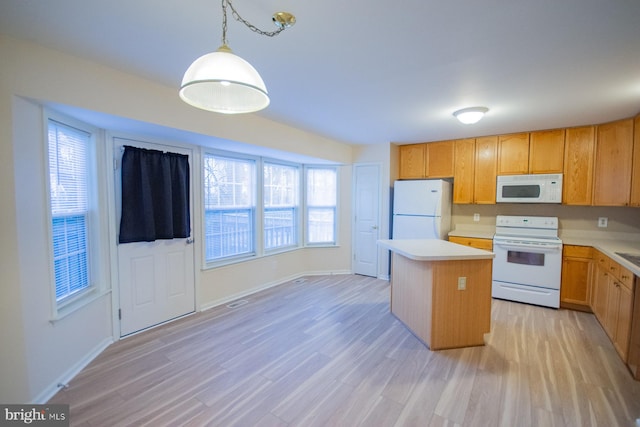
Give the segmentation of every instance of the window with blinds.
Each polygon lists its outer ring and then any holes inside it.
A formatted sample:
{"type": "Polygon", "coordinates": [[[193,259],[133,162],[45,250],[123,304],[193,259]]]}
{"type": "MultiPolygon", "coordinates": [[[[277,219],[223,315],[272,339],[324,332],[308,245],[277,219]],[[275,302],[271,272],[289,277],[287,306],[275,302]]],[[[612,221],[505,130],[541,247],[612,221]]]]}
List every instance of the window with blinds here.
{"type": "Polygon", "coordinates": [[[48,143],[50,186],[50,202],[52,222],[52,239],[56,302],[60,303],[86,289],[90,286],[90,278],[88,248],[88,232],[87,228],[88,216],[88,150],[91,134],[50,119],[48,123],[48,143]]]}
{"type": "Polygon", "coordinates": [[[294,166],[265,162],[263,166],[263,220],[264,246],[265,250],[281,249],[298,245],[299,183],[299,168],[294,166]]]}
{"type": "Polygon", "coordinates": [[[311,245],[316,244],[336,244],[336,222],[337,200],[337,170],[333,167],[329,168],[323,167],[307,167],[306,172],[306,243],[311,245]]]}
{"type": "Polygon", "coordinates": [[[203,177],[204,183],[205,257],[206,261],[216,261],[231,257],[244,256],[255,254],[255,161],[250,159],[236,158],[210,154],[205,154],[204,159],[203,177]]]}

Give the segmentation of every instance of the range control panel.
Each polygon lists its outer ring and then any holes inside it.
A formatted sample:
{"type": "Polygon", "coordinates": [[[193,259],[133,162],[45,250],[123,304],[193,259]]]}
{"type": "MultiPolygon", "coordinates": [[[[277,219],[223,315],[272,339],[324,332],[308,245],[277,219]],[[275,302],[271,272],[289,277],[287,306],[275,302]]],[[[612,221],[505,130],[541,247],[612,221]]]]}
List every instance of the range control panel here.
{"type": "Polygon", "coordinates": [[[521,216],[510,216],[498,215],[496,218],[496,227],[507,227],[531,229],[543,229],[558,230],[558,218],[556,217],[521,216]]]}

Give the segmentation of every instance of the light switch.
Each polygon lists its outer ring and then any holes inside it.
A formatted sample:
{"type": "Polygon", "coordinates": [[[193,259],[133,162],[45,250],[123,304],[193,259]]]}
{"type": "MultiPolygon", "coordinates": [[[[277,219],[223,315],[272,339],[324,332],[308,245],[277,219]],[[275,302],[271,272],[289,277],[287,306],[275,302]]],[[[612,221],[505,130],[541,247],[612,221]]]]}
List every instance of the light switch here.
{"type": "Polygon", "coordinates": [[[466,290],[466,277],[458,277],[458,290],[466,290]]]}

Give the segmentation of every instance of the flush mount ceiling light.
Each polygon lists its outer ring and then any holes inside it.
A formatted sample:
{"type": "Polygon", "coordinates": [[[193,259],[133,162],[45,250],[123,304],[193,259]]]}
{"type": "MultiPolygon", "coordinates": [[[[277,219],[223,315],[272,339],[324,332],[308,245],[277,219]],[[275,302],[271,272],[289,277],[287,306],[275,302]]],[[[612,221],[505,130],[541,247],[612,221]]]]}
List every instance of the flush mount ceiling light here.
{"type": "Polygon", "coordinates": [[[485,107],[470,107],[455,111],[453,114],[459,121],[465,124],[473,124],[479,121],[489,109],[485,107]]]}
{"type": "Polygon", "coordinates": [[[295,16],[287,12],[277,12],[271,17],[278,30],[270,32],[262,31],[242,18],[235,9],[230,0],[222,0],[223,21],[222,26],[222,45],[217,51],[206,54],[195,60],[187,70],[184,75],[179,93],[180,98],[185,102],[195,107],[209,111],[228,114],[250,113],[266,108],[270,102],[265,84],[258,72],[248,62],[232,53],[227,44],[227,6],[231,9],[232,16],[256,33],[272,37],[295,24],[295,16]]]}

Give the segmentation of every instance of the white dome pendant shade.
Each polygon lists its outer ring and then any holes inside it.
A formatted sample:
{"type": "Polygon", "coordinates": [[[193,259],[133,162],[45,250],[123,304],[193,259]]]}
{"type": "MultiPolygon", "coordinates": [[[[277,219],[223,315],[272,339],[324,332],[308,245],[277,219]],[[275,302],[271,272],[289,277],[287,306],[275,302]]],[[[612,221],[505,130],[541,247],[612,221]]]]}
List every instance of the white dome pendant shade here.
{"type": "Polygon", "coordinates": [[[270,102],[265,84],[257,71],[248,62],[232,53],[231,49],[224,43],[217,51],[206,54],[195,60],[184,74],[179,94],[183,101],[195,107],[214,112],[226,114],[234,114],[249,113],[261,110],[267,107],[270,102]]]}

